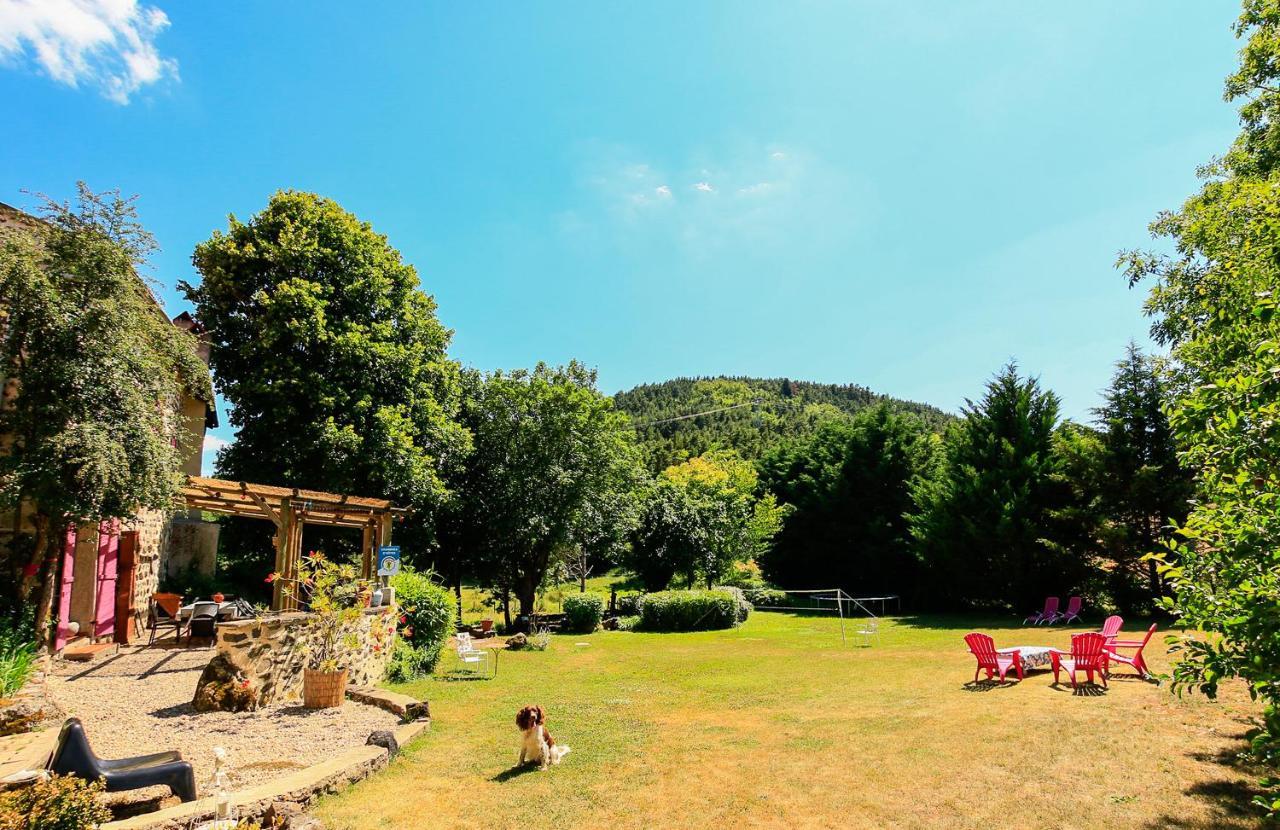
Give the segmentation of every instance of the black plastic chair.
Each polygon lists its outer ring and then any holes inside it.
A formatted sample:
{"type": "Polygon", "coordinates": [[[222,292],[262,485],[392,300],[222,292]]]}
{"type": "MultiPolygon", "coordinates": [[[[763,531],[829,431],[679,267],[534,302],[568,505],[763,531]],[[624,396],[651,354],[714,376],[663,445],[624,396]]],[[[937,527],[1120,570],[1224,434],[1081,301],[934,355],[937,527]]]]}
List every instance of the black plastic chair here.
{"type": "Polygon", "coordinates": [[[182,760],[179,752],[171,751],[115,760],[100,759],[93,753],[80,719],[70,718],[63,724],[49,768],[52,773],[60,775],[72,775],[88,780],[102,780],[108,792],[128,791],[156,785],[166,785],[184,802],[194,801],[197,796],[194,770],[190,762],[182,760]]]}
{"type": "Polygon", "coordinates": [[[217,637],[217,619],[219,608],[218,603],[210,601],[201,601],[194,604],[187,626],[188,646],[195,637],[209,639],[216,643],[217,637]]]}

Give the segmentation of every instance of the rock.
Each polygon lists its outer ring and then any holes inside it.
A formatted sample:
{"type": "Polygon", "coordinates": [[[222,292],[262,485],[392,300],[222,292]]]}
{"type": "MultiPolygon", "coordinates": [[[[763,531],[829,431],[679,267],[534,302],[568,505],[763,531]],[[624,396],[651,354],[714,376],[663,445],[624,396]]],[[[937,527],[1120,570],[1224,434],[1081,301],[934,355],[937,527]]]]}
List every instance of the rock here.
{"type": "Polygon", "coordinates": [[[399,749],[397,740],[392,732],[387,730],[378,730],[371,733],[368,737],[366,745],[375,746],[380,746],[388,750],[389,755],[393,757],[397,754],[399,749]]]}
{"type": "Polygon", "coordinates": [[[527,647],[528,643],[527,636],[523,633],[517,633],[505,641],[507,647],[511,649],[516,650],[527,647]]]}
{"type": "Polygon", "coordinates": [[[258,696],[245,673],[224,654],[219,653],[209,662],[201,675],[192,704],[194,709],[201,712],[214,711],[243,712],[256,710],[259,704],[258,696]]]}
{"type": "Polygon", "coordinates": [[[296,827],[299,820],[302,816],[302,807],[297,803],[289,801],[274,801],[267,809],[263,816],[261,823],[263,828],[289,828],[296,827]]]}
{"type": "Polygon", "coordinates": [[[0,736],[7,736],[30,731],[43,720],[59,720],[64,716],[64,712],[47,694],[42,681],[31,681],[10,700],[0,700],[0,736]]]}
{"type": "Polygon", "coordinates": [[[312,816],[299,816],[290,822],[288,826],[288,830],[324,830],[324,824],[319,818],[312,816]]]}

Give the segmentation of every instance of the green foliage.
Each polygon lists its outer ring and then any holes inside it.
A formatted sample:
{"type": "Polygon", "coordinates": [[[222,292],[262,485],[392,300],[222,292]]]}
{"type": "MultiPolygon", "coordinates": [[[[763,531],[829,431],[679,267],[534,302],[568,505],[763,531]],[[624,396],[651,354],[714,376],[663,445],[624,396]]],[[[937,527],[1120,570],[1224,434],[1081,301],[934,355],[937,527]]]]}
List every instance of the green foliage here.
{"type": "Polygon", "coordinates": [[[22,688],[30,677],[34,669],[36,660],[36,643],[32,637],[31,616],[29,611],[8,619],[0,619],[0,699],[9,697],[22,688]]]}
{"type": "Polygon", "coordinates": [[[636,616],[639,612],[639,604],[645,594],[639,593],[634,593],[632,594],[619,594],[616,599],[616,605],[615,610],[621,616],[636,616]]]}
{"type": "Polygon", "coordinates": [[[763,554],[781,524],[784,511],[771,493],[757,494],[758,477],[753,466],[730,452],[718,452],[694,458],[664,471],[650,492],[633,538],[629,563],[650,591],[664,589],[675,573],[683,574],[690,585],[699,580],[708,587],[734,571],[736,563],[745,562],[763,554]]]}
{"type": "Polygon", "coordinates": [[[230,404],[229,417],[238,439],[219,453],[217,470],[223,477],[388,498],[417,509],[406,530],[411,540],[421,540],[430,517],[445,495],[445,469],[461,461],[470,443],[466,431],[455,421],[460,399],[460,368],[445,356],[451,333],[438,322],[434,300],[419,289],[418,274],[382,236],[331,200],[308,193],[287,191],[275,193],[264,210],[244,223],[230,216],[227,232],[218,231],[194,249],[193,262],[203,278],[199,286],[182,285],[212,341],[212,364],[219,390],[230,404]]]}
{"type": "MultiPolygon", "coordinates": [[[[316,645],[307,653],[307,668],[323,672],[334,672],[342,669],[341,659],[344,651],[357,648],[358,640],[353,627],[360,617],[364,593],[369,590],[368,585],[357,579],[354,565],[331,562],[317,551],[312,551],[299,562],[296,579],[287,582],[283,590],[285,595],[299,598],[309,612],[307,623],[310,629],[317,634],[316,645]]],[[[272,581],[282,577],[273,573],[267,578],[272,581]]]]}
{"type": "Polygon", "coordinates": [[[685,591],[668,591],[646,594],[641,601],[638,630],[664,632],[711,630],[732,628],[739,624],[740,607],[737,597],[729,590],[689,590],[685,591]]]}
{"type": "Polygon", "coordinates": [[[616,631],[631,631],[636,630],[640,622],[640,617],[636,615],[619,616],[614,623],[616,631]]]}
{"type": "Polygon", "coordinates": [[[626,536],[634,509],[621,507],[635,494],[641,474],[634,437],[626,419],[596,387],[596,373],[576,361],[557,369],[540,364],[532,371],[497,372],[486,377],[470,376],[462,417],[474,436],[474,451],[453,483],[457,494],[440,526],[445,543],[478,566],[485,581],[502,592],[513,592],[519,600],[522,614],[534,612],[536,592],[555,563],[573,554],[575,548],[626,536]]]}
{"type": "Polygon", "coordinates": [[[569,631],[575,633],[589,633],[596,630],[599,626],[603,616],[605,605],[605,600],[597,594],[586,593],[568,594],[563,600],[563,610],[566,615],[566,624],[569,631]]]}
{"type": "Polygon", "coordinates": [[[788,604],[789,598],[785,591],[778,589],[764,587],[760,588],[748,588],[743,591],[745,598],[755,607],[781,607],[788,604]]]}
{"type": "Polygon", "coordinates": [[[793,588],[840,587],[860,594],[901,593],[916,583],[916,567],[906,515],[913,509],[912,480],[933,470],[939,444],[924,420],[882,404],[865,409],[848,419],[823,423],[809,439],[776,448],[760,462],[762,484],[777,495],[780,502],[790,508],[772,548],[759,560],[769,581],[793,588]]]}
{"type": "Polygon", "coordinates": [[[951,417],[931,406],[888,398],[856,385],[829,385],[784,379],[718,378],[680,378],[656,384],[646,384],[614,396],[619,409],[629,414],[639,426],[638,433],[649,469],[656,474],[668,467],[714,451],[733,450],[742,458],[753,461],[765,456],[773,448],[788,441],[803,440],[826,421],[843,418],[880,402],[898,411],[912,412],[938,431],[951,417]],[[730,411],[647,426],[651,422],[742,404],[752,404],[730,411]]]}
{"type": "Polygon", "coordinates": [[[50,580],[57,538],[68,516],[90,521],[134,516],[140,508],[169,509],[177,487],[179,469],[177,407],[182,393],[211,400],[207,370],[196,354],[193,338],[171,324],[137,273],[155,247],[152,237],[137,223],[133,203],[114,190],[97,196],[80,183],[76,206],[47,201],[42,224],[29,229],[6,227],[0,234],[0,308],[5,309],[5,325],[0,331],[0,361],[17,380],[15,397],[0,413],[0,433],[14,438],[0,457],[0,509],[11,508],[23,501],[37,506],[34,563],[44,565],[11,582],[25,599],[38,578],[50,580]]]}
{"type": "Polygon", "coordinates": [[[401,681],[432,672],[437,664],[444,646],[454,629],[456,607],[454,594],[436,581],[433,574],[415,571],[407,567],[391,578],[401,613],[400,638],[397,643],[388,672],[389,679],[401,681]]]}
{"type": "Polygon", "coordinates": [[[750,613],[754,610],[752,603],[747,598],[743,589],[734,586],[716,585],[714,590],[727,592],[734,597],[735,605],[735,619],[738,624],[745,622],[749,617],[750,613]]]}
{"type": "MultiPolygon", "coordinates": [[[[176,574],[165,573],[160,579],[159,590],[178,594],[188,600],[211,597],[214,593],[222,590],[221,586],[227,584],[215,575],[207,575],[192,562],[176,574]]],[[[260,572],[257,582],[261,582],[260,572]]]]}
{"type": "Polygon", "coordinates": [[[1012,363],[988,383],[986,396],[978,403],[967,402],[963,419],[949,428],[937,473],[920,479],[913,492],[918,508],[909,521],[932,603],[946,606],[1033,607],[1045,597],[1074,591],[1088,579],[1091,564],[1083,553],[1063,543],[1074,537],[1064,521],[1072,496],[1060,477],[1061,460],[1053,449],[1059,409],[1057,395],[1041,389],[1037,380],[1020,378],[1012,363]]]}
{"type": "Polygon", "coordinates": [[[0,830],[89,830],[111,819],[110,811],[98,801],[98,796],[105,791],[102,782],[89,782],[70,776],[56,776],[28,786],[0,794],[0,830]]]}
{"type": "MultiPolygon", "coordinates": [[[[1213,698],[1223,680],[1239,677],[1247,682],[1250,693],[1264,702],[1262,724],[1250,735],[1254,756],[1273,765],[1280,763],[1280,571],[1280,333],[1277,299],[1280,283],[1280,13],[1278,0],[1246,0],[1235,32],[1246,39],[1239,70],[1227,79],[1227,99],[1246,99],[1241,111],[1243,130],[1224,162],[1203,169],[1204,185],[1179,211],[1163,214],[1150,226],[1154,235],[1170,238],[1177,246],[1173,257],[1133,251],[1121,258],[1132,284],[1144,279],[1154,280],[1146,304],[1155,337],[1172,351],[1165,378],[1175,397],[1168,416],[1186,468],[1194,472],[1197,497],[1179,533],[1176,549],[1155,558],[1175,597],[1165,605],[1176,613],[1188,633],[1179,638],[1172,686],[1177,690],[1196,689],[1213,698]]],[[[1257,802],[1274,815],[1280,811],[1280,799],[1273,793],[1257,802]]]]}

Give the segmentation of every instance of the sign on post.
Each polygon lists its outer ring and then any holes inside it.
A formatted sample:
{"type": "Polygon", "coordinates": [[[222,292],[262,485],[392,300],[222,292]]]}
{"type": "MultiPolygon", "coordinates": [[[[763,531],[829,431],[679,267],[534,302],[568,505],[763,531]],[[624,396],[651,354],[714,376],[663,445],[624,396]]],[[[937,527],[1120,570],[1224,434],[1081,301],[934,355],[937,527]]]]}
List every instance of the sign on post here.
{"type": "Polygon", "coordinates": [[[393,576],[397,574],[400,568],[400,546],[383,546],[379,548],[378,561],[378,568],[377,572],[379,576],[393,576]]]}

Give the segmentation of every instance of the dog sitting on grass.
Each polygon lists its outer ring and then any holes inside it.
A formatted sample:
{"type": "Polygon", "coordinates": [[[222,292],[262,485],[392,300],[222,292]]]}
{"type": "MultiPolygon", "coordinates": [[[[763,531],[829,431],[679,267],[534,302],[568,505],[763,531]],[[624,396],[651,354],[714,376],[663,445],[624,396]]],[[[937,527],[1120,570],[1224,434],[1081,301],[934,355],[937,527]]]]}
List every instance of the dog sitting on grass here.
{"type": "Polygon", "coordinates": [[[558,764],[571,749],[567,746],[558,746],[545,726],[546,719],[542,706],[524,706],[517,714],[516,723],[522,734],[522,743],[517,767],[532,762],[538,762],[540,770],[546,770],[549,765],[558,764]]]}

